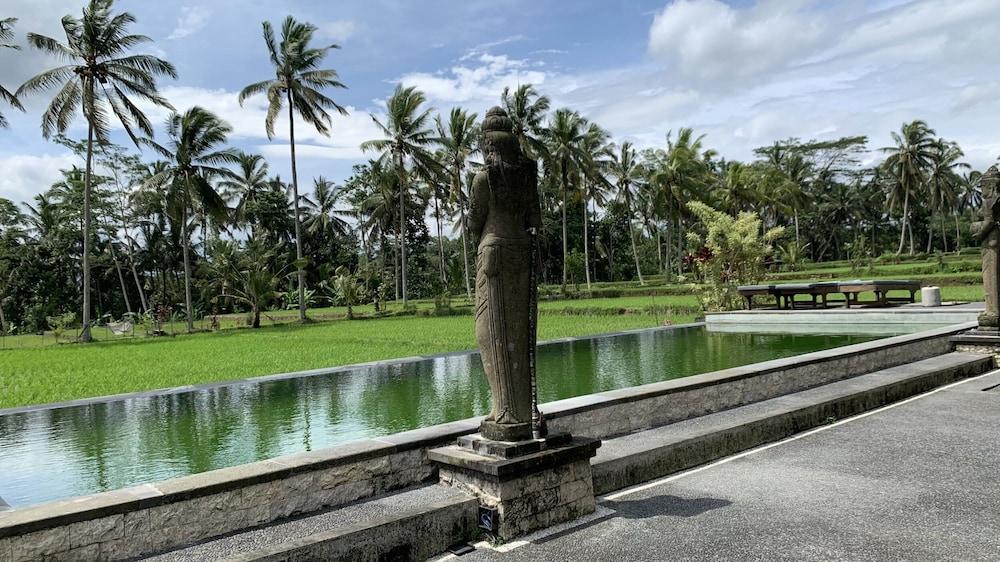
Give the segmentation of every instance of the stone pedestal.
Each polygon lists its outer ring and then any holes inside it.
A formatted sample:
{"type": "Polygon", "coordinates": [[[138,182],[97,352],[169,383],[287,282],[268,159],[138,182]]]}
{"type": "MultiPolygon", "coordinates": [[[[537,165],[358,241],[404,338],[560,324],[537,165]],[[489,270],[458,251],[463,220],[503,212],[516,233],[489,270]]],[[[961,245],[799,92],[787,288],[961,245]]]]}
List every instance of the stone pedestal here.
{"type": "Polygon", "coordinates": [[[978,353],[993,355],[995,364],[1000,366],[1000,329],[979,326],[978,328],[951,337],[950,341],[954,345],[955,351],[978,353]]]}
{"type": "Polygon", "coordinates": [[[596,509],[590,460],[600,445],[600,440],[588,438],[574,438],[567,434],[556,434],[547,438],[515,442],[492,441],[476,434],[461,437],[458,444],[428,451],[428,458],[439,466],[440,484],[459,488],[477,497],[481,506],[495,509],[498,517],[495,534],[506,540],[592,513],[596,509]]]}

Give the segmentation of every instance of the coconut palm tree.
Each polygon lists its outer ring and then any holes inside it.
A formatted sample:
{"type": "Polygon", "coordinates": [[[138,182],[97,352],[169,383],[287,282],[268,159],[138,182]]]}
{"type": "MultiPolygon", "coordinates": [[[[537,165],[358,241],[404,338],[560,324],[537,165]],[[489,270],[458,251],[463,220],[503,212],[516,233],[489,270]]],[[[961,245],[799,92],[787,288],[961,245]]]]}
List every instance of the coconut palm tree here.
{"type": "Polygon", "coordinates": [[[562,107],[554,113],[547,128],[542,131],[542,137],[545,146],[544,150],[550,167],[558,175],[562,206],[562,225],[563,271],[562,285],[564,292],[568,279],[568,254],[567,211],[569,194],[574,176],[584,167],[585,155],[582,146],[587,136],[586,121],[576,112],[562,107]]]}
{"type": "Polygon", "coordinates": [[[309,211],[309,216],[305,222],[306,229],[312,234],[326,233],[331,236],[345,235],[351,227],[344,217],[349,216],[349,212],[337,209],[342,193],[332,181],[321,176],[314,179],[313,194],[311,198],[303,196],[303,204],[309,211]]]}
{"type": "Polygon", "coordinates": [[[640,285],[644,285],[637,249],[634,225],[634,215],[635,211],[634,202],[636,197],[635,186],[643,180],[643,169],[637,159],[636,151],[630,142],[625,142],[615,150],[611,150],[609,171],[610,175],[615,178],[617,191],[617,198],[624,205],[629,226],[629,236],[637,275],[640,285]]]}
{"type": "Polygon", "coordinates": [[[241,105],[247,98],[265,92],[269,104],[265,122],[266,133],[269,139],[274,138],[274,126],[276,118],[286,104],[288,112],[293,196],[295,215],[295,223],[299,317],[302,322],[306,322],[305,276],[301,227],[300,205],[296,165],[294,119],[296,114],[326,137],[330,134],[331,118],[327,110],[333,110],[342,115],[347,115],[347,109],[322,93],[325,88],[346,88],[335,70],[317,68],[331,49],[339,49],[338,45],[333,44],[323,47],[309,46],[317,29],[313,24],[298,22],[289,15],[283,22],[280,43],[276,42],[274,31],[270,22],[263,22],[263,35],[275,73],[275,78],[258,82],[247,86],[241,91],[238,98],[241,105]]]}
{"type": "Polygon", "coordinates": [[[253,238],[254,232],[254,225],[248,222],[247,208],[256,198],[259,193],[267,188],[269,170],[267,162],[260,154],[249,154],[241,151],[237,154],[236,169],[230,172],[219,181],[218,185],[224,198],[232,205],[233,221],[237,226],[246,225],[250,227],[250,237],[253,238]]]}
{"type": "Polygon", "coordinates": [[[191,288],[191,265],[189,253],[191,230],[189,221],[195,205],[217,220],[224,220],[227,209],[224,198],[214,189],[211,180],[227,176],[227,172],[221,165],[238,163],[238,154],[235,150],[223,148],[231,129],[229,125],[212,113],[196,105],[182,114],[174,113],[167,120],[166,128],[169,140],[165,146],[148,139],[143,141],[169,162],[157,173],[146,180],[146,187],[166,192],[167,210],[173,220],[180,224],[184,271],[185,301],[188,333],[193,331],[193,319],[194,315],[191,288]]]}
{"type": "MultiPolygon", "coordinates": [[[[79,18],[64,16],[61,22],[66,39],[65,43],[44,35],[28,33],[28,45],[68,62],[33,77],[20,86],[15,95],[59,88],[42,117],[42,134],[47,140],[55,132],[61,134],[67,130],[77,110],[81,108],[88,126],[83,211],[85,232],[90,232],[90,197],[94,137],[101,143],[108,142],[110,110],[134,143],[139,144],[134,128],[148,136],[153,136],[152,124],[132,99],[145,101],[161,107],[173,109],[157,92],[156,76],[176,77],[176,70],[171,64],[155,56],[128,53],[135,46],[152,41],[147,36],[130,33],[127,28],[137,20],[128,12],[112,14],[113,0],[90,0],[79,18]]],[[[85,235],[82,259],[83,279],[83,307],[81,341],[90,341],[90,237],[85,235]]]]}
{"type": "MultiPolygon", "coordinates": [[[[9,18],[0,19],[0,48],[5,48],[19,50],[20,46],[8,42],[14,40],[13,27],[18,18],[9,17],[9,18]]],[[[0,99],[16,109],[23,111],[25,110],[15,95],[0,85],[0,99]]],[[[0,113],[0,128],[4,128],[8,127],[8,122],[2,113],[0,113]]]]}
{"type": "Polygon", "coordinates": [[[541,134],[545,128],[544,120],[550,107],[550,101],[548,97],[538,94],[531,84],[522,84],[511,94],[509,87],[505,87],[501,96],[501,102],[513,124],[513,131],[520,143],[523,151],[531,157],[539,160],[544,157],[546,146],[541,134]]]}
{"type": "Polygon", "coordinates": [[[580,147],[583,159],[581,169],[581,188],[580,192],[583,205],[583,228],[585,276],[588,293],[591,289],[590,266],[589,257],[589,238],[590,204],[602,205],[606,202],[605,195],[611,187],[606,178],[606,174],[609,164],[608,157],[610,152],[609,141],[609,134],[594,123],[589,123],[580,147]]]}
{"type": "Polygon", "coordinates": [[[468,199],[467,188],[463,188],[463,180],[466,163],[478,150],[479,131],[476,125],[477,114],[467,112],[458,106],[451,110],[447,125],[442,123],[440,116],[435,119],[443,154],[443,163],[450,177],[450,201],[456,204],[459,212],[459,228],[461,232],[465,285],[468,298],[472,297],[470,277],[466,221],[468,199]]]}
{"type": "MultiPolygon", "coordinates": [[[[947,242],[945,234],[945,213],[950,209],[955,209],[958,205],[957,201],[963,180],[958,170],[971,168],[969,164],[958,161],[965,155],[957,143],[938,138],[933,145],[932,152],[931,166],[928,172],[928,180],[927,185],[930,207],[932,214],[931,225],[928,229],[928,252],[930,252],[933,233],[933,213],[939,213],[941,221],[941,233],[943,245],[943,251],[947,252],[947,242]]],[[[960,243],[957,238],[956,244],[960,243]]]]}
{"type": "Polygon", "coordinates": [[[902,198],[902,217],[900,241],[896,254],[900,254],[903,248],[908,228],[910,232],[910,253],[913,253],[912,225],[910,223],[910,204],[921,184],[926,181],[928,171],[932,166],[935,131],[923,121],[917,120],[910,123],[903,124],[900,132],[891,132],[894,145],[879,149],[888,155],[883,165],[894,181],[889,195],[891,208],[902,198]]]}
{"type": "Polygon", "coordinates": [[[407,169],[407,161],[415,174],[425,177],[441,173],[440,166],[429,147],[439,142],[430,127],[432,108],[424,107],[426,96],[413,86],[405,87],[399,84],[387,102],[387,113],[384,124],[375,114],[370,116],[385,138],[366,141],[360,146],[364,152],[376,151],[381,153],[377,160],[384,168],[393,170],[398,177],[399,187],[399,242],[401,266],[401,289],[404,309],[408,306],[405,202],[410,186],[409,178],[411,174],[407,169]]]}

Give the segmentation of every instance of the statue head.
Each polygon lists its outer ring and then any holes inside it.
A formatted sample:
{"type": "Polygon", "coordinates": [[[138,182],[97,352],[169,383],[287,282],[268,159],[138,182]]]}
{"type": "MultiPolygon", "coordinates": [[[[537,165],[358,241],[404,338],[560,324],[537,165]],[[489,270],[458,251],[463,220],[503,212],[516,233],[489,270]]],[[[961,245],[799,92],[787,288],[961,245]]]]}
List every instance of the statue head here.
{"type": "Polygon", "coordinates": [[[984,202],[984,207],[992,207],[992,203],[998,196],[998,186],[1000,186],[1000,171],[996,165],[992,165],[980,178],[980,184],[982,195],[984,202]]]}
{"type": "Polygon", "coordinates": [[[482,132],[481,145],[486,163],[490,165],[499,165],[502,161],[512,165],[518,161],[520,154],[519,142],[513,133],[513,123],[504,110],[499,107],[494,107],[487,111],[482,124],[482,132]]]}

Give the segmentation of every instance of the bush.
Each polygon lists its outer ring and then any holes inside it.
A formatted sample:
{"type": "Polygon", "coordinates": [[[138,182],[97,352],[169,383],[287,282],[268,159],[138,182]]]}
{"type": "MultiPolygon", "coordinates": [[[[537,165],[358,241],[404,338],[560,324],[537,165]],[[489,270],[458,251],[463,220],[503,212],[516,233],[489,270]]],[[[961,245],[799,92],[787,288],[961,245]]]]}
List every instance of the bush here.
{"type": "Polygon", "coordinates": [[[693,265],[705,283],[701,290],[702,307],[710,311],[738,309],[742,304],[742,299],[736,289],[739,285],[759,283],[766,276],[766,263],[773,253],[773,243],[785,233],[782,227],[773,228],[761,235],[761,221],[755,213],[742,212],[735,218],[699,202],[689,202],[688,207],[700,222],[705,233],[704,238],[695,233],[689,233],[689,242],[707,249],[708,253],[699,253],[699,259],[693,260],[693,265]]]}

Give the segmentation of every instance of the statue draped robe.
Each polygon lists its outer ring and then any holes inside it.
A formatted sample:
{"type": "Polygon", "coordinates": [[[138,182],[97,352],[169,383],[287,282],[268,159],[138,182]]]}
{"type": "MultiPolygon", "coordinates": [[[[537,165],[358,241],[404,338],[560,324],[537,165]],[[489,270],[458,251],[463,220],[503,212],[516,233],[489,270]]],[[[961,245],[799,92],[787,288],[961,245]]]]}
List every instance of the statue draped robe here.
{"type": "Polygon", "coordinates": [[[535,161],[526,157],[518,150],[513,162],[493,160],[473,180],[469,218],[469,228],[479,239],[476,267],[476,320],[475,331],[485,371],[493,395],[492,410],[480,430],[486,438],[504,441],[518,441],[531,438],[532,404],[531,373],[529,363],[533,344],[530,327],[537,317],[537,308],[531,303],[532,281],[531,271],[534,239],[530,229],[541,229],[541,216],[537,185],[537,169],[535,161]]]}

